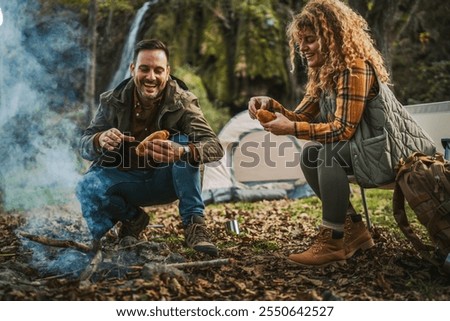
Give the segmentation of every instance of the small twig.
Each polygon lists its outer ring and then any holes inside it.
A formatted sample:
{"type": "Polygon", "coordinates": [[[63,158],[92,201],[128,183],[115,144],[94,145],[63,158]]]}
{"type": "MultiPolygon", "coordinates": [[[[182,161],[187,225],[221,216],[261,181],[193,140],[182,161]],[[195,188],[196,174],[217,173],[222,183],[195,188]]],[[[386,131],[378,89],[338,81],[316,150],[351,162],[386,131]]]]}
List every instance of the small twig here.
{"type": "MultiPolygon", "coordinates": [[[[216,266],[229,264],[234,262],[234,260],[232,259],[214,259],[216,260],[189,262],[180,263],[160,264],[165,266],[170,267],[181,269],[186,268],[197,267],[216,266]]],[[[128,266],[129,269],[134,270],[141,270],[145,267],[143,266],[139,266],[133,265],[135,266],[128,266]]]]}
{"type": "Polygon", "coordinates": [[[163,228],[166,226],[162,224],[155,224],[153,225],[148,225],[149,228],[163,228]]]}
{"type": "Polygon", "coordinates": [[[82,270],[80,269],[76,270],[66,273],[55,275],[49,276],[42,278],[38,279],[38,281],[46,281],[54,279],[58,279],[66,277],[78,272],[82,270]]]}
{"type": "Polygon", "coordinates": [[[17,283],[25,285],[34,286],[41,286],[42,284],[38,281],[27,282],[25,281],[20,280],[16,280],[17,283]]]}
{"type": "Polygon", "coordinates": [[[95,272],[102,261],[102,253],[101,249],[98,249],[91,261],[90,263],[82,273],[81,273],[80,277],[80,281],[87,281],[95,272]]]}
{"type": "Polygon", "coordinates": [[[76,242],[72,240],[60,240],[52,239],[42,236],[34,235],[22,232],[21,231],[20,235],[33,241],[41,244],[55,247],[68,248],[73,248],[82,252],[87,253],[92,252],[92,248],[84,244],[76,242]]]}
{"type": "Polygon", "coordinates": [[[2,253],[1,255],[0,253],[0,257],[5,257],[18,255],[15,253],[2,253]]]}
{"type": "Polygon", "coordinates": [[[176,263],[166,264],[166,266],[176,268],[182,269],[185,268],[198,267],[215,266],[226,265],[232,263],[233,263],[233,259],[214,259],[216,260],[202,261],[192,262],[176,263]]]}

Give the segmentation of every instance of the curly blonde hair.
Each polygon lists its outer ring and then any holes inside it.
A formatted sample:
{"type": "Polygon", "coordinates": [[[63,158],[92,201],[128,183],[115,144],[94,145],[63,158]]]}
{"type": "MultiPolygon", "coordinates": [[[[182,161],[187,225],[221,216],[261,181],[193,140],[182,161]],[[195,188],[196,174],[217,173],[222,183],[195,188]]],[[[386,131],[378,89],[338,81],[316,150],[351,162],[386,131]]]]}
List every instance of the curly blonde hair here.
{"type": "Polygon", "coordinates": [[[306,94],[317,98],[321,92],[331,90],[336,84],[337,75],[341,72],[352,67],[356,59],[362,59],[369,62],[373,66],[380,81],[384,83],[389,83],[389,76],[380,52],[375,47],[374,42],[369,33],[369,27],[365,19],[339,0],[310,0],[301,12],[294,16],[292,22],[288,25],[287,34],[289,41],[291,63],[294,71],[295,65],[295,58],[302,35],[305,31],[312,31],[317,35],[322,53],[326,58],[324,64],[319,68],[308,68],[308,82],[306,86],[306,94]]]}

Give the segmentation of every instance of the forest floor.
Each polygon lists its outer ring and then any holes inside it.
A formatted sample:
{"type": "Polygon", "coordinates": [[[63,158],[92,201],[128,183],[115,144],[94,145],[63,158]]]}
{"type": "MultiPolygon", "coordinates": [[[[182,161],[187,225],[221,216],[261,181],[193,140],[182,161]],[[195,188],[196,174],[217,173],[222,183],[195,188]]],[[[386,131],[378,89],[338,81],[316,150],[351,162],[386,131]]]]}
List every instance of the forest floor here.
{"type": "Polygon", "coordinates": [[[127,248],[119,247],[116,229],[111,230],[103,241],[102,258],[86,280],[80,281],[93,257],[76,250],[42,245],[19,236],[21,231],[56,239],[69,239],[88,244],[83,221],[71,206],[49,206],[33,213],[0,213],[0,300],[205,300],[209,301],[232,300],[302,301],[307,300],[424,300],[450,300],[450,276],[442,274],[431,264],[420,258],[393,223],[388,192],[374,192],[367,197],[373,200],[371,215],[374,225],[372,233],[376,246],[347,260],[347,264],[340,267],[308,268],[289,263],[287,255],[307,249],[317,231],[320,215],[320,204],[316,197],[296,200],[263,201],[252,203],[232,203],[207,206],[205,214],[212,238],[220,249],[219,257],[213,258],[185,247],[176,204],[145,209],[152,218],[144,233],[142,242],[127,248]],[[231,234],[225,230],[225,221],[236,218],[240,225],[241,234],[231,234]],[[195,266],[177,268],[170,264],[192,262],[195,266]]]}

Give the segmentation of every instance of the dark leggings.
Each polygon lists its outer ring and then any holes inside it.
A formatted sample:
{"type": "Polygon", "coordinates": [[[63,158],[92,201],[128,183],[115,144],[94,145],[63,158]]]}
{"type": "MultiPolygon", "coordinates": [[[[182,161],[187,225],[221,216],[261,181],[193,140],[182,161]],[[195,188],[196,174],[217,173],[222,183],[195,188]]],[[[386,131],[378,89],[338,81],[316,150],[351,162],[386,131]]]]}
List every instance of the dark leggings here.
{"type": "Polygon", "coordinates": [[[347,210],[349,203],[350,189],[347,175],[352,174],[351,163],[350,149],[348,141],[341,141],[322,145],[316,142],[308,142],[303,148],[301,159],[301,167],[306,179],[308,183],[316,194],[322,200],[323,221],[340,226],[344,224],[347,210]]]}

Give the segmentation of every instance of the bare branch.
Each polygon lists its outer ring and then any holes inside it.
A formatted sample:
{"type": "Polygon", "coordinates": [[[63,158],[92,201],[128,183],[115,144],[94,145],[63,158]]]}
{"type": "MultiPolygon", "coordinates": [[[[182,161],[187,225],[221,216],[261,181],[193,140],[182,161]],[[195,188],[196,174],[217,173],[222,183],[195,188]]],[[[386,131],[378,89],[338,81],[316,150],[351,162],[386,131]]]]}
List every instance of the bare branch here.
{"type": "Polygon", "coordinates": [[[166,264],[167,267],[179,268],[179,269],[195,267],[206,267],[215,266],[226,265],[234,262],[233,261],[232,259],[214,259],[216,260],[202,261],[192,262],[178,263],[166,264]]]}
{"type": "Polygon", "coordinates": [[[42,236],[34,235],[22,232],[21,231],[20,235],[28,239],[41,244],[55,247],[66,248],[73,248],[80,251],[85,253],[89,253],[93,251],[94,250],[90,247],[84,244],[76,242],[72,240],[60,240],[52,239],[42,236]]]}
{"type": "Polygon", "coordinates": [[[80,280],[83,284],[84,282],[89,280],[91,276],[95,273],[103,259],[102,253],[101,249],[98,249],[96,253],[92,259],[90,263],[86,268],[81,274],[80,276],[80,280]]]}

